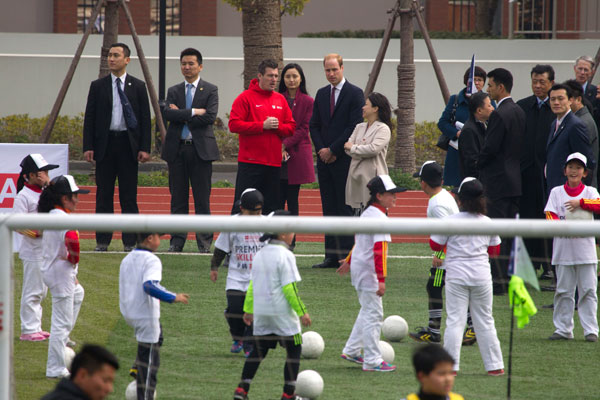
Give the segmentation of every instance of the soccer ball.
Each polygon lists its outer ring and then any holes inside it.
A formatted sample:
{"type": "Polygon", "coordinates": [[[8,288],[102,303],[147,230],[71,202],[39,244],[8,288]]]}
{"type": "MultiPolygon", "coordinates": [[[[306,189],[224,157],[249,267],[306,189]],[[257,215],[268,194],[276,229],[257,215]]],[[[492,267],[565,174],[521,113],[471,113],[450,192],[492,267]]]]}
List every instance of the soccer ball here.
{"type": "Polygon", "coordinates": [[[382,332],[384,337],[388,340],[392,342],[400,341],[405,338],[408,334],[408,326],[404,318],[397,315],[393,315],[386,318],[383,323],[382,328],[382,332]]]}
{"type": "Polygon", "coordinates": [[[308,331],[302,334],[302,357],[308,359],[315,359],[320,357],[324,350],[324,341],[320,334],[314,331],[308,331]]]}
{"type": "Polygon", "coordinates": [[[313,370],[304,370],[299,373],[296,380],[296,387],[295,391],[297,395],[303,398],[310,399],[316,399],[323,393],[324,382],[322,378],[319,373],[313,370]]]}
{"type": "Polygon", "coordinates": [[[72,348],[68,347],[65,346],[64,351],[64,359],[66,367],[69,371],[70,373],[71,369],[71,365],[73,360],[75,356],[75,352],[72,348]]]}
{"type": "Polygon", "coordinates": [[[379,346],[382,357],[385,362],[389,363],[393,363],[395,356],[395,352],[392,346],[388,343],[384,341],[379,341],[379,346]]]}
{"type": "MultiPolygon", "coordinates": [[[[137,386],[136,381],[132,381],[127,387],[126,389],[125,396],[126,400],[137,400],[137,386]]],[[[157,397],[157,394],[155,389],[154,395],[154,399],[158,398],[157,397]]]]}
{"type": "Polygon", "coordinates": [[[580,208],[578,208],[572,211],[566,211],[565,215],[565,219],[568,220],[593,220],[593,213],[580,208]]]}

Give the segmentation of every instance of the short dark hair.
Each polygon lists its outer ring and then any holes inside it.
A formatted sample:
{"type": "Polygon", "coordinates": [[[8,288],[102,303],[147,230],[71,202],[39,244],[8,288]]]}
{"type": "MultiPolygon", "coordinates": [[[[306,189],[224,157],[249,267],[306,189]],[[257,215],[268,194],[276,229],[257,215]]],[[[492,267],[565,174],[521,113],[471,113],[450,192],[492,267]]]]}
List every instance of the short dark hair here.
{"type": "MultiPolygon", "coordinates": [[[[485,81],[487,77],[487,75],[484,69],[478,66],[475,66],[474,70],[474,74],[476,77],[480,77],[485,81]]],[[[470,73],[470,66],[465,72],[463,79],[464,85],[467,85],[470,73]]]]}
{"type": "Polygon", "coordinates": [[[155,234],[157,234],[161,237],[162,233],[156,232],[139,232],[137,233],[136,234],[136,241],[138,246],[139,246],[149,237],[155,234]]]}
{"type": "Polygon", "coordinates": [[[444,362],[453,364],[456,362],[449,353],[441,346],[433,344],[428,344],[418,348],[413,354],[412,360],[416,375],[420,372],[429,375],[435,368],[439,364],[444,362]]]}
{"type": "Polygon", "coordinates": [[[98,345],[86,344],[74,358],[71,367],[71,380],[73,380],[80,369],[86,369],[91,374],[93,374],[101,369],[105,363],[118,370],[119,366],[117,358],[105,348],[98,345]]]}
{"type": "Polygon", "coordinates": [[[554,84],[550,90],[549,89],[548,96],[550,96],[551,91],[560,90],[565,90],[568,98],[573,98],[573,92],[571,88],[571,87],[565,84],[554,84]]]}
{"type": "Polygon", "coordinates": [[[581,84],[575,80],[571,79],[564,82],[563,85],[564,85],[568,86],[571,90],[573,99],[574,98],[579,97],[583,98],[584,94],[583,88],[581,84]]]}
{"type": "Polygon", "coordinates": [[[513,85],[513,77],[511,73],[507,70],[503,68],[496,68],[488,73],[488,78],[493,78],[496,84],[502,84],[507,92],[510,93],[512,89],[513,85]]]}
{"type": "Polygon", "coordinates": [[[197,49],[191,48],[185,48],[180,54],[180,62],[184,56],[196,56],[198,63],[198,64],[202,64],[202,57],[201,53],[197,49]]]}
{"type": "Polygon", "coordinates": [[[131,51],[129,47],[126,44],[119,42],[115,43],[114,43],[109,47],[111,48],[116,47],[120,47],[124,50],[123,51],[125,57],[130,57],[131,51]]]}
{"type": "Polygon", "coordinates": [[[267,68],[276,69],[278,69],[278,64],[275,60],[271,59],[266,59],[262,61],[261,62],[258,67],[258,72],[263,75],[265,74],[267,68]]]}
{"type": "Polygon", "coordinates": [[[533,74],[541,74],[539,75],[546,73],[548,74],[548,78],[550,81],[554,81],[555,77],[555,72],[552,66],[551,65],[543,64],[538,64],[533,67],[531,71],[530,76],[533,76],[533,74]]]}
{"type": "Polygon", "coordinates": [[[283,69],[281,73],[281,78],[279,84],[278,93],[284,93],[287,89],[284,81],[284,77],[286,73],[289,69],[296,69],[300,75],[301,81],[299,87],[300,93],[308,94],[306,88],[306,81],[305,76],[303,70],[299,64],[293,63],[288,63],[283,69]]]}
{"type": "Polygon", "coordinates": [[[485,99],[489,98],[489,94],[485,92],[481,91],[474,93],[469,100],[469,106],[468,104],[470,115],[474,115],[476,112],[478,108],[483,107],[485,99]]]}

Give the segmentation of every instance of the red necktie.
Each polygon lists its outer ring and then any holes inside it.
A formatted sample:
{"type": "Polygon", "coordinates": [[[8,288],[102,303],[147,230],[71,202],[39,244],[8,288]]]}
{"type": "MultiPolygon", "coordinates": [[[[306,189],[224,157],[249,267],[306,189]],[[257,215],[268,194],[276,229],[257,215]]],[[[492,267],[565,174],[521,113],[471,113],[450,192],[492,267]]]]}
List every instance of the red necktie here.
{"type": "Polygon", "coordinates": [[[330,100],[330,116],[332,116],[334,112],[335,106],[335,90],[336,90],[335,86],[332,86],[330,100]]]}

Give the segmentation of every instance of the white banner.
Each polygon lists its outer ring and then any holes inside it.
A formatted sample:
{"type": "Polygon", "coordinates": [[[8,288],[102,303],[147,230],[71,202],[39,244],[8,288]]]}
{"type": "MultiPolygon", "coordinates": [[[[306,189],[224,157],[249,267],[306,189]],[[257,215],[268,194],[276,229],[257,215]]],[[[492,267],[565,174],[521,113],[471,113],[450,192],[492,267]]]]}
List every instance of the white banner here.
{"type": "MultiPolygon", "coordinates": [[[[0,213],[12,212],[14,201],[17,195],[17,181],[21,170],[20,165],[21,161],[29,154],[38,153],[44,157],[48,163],[59,165],[59,168],[49,171],[50,178],[65,174],[68,174],[68,163],[69,157],[68,148],[68,144],[44,144],[30,143],[20,144],[0,143],[0,213]]],[[[13,233],[13,251],[18,251],[21,237],[18,233],[13,233]]]]}

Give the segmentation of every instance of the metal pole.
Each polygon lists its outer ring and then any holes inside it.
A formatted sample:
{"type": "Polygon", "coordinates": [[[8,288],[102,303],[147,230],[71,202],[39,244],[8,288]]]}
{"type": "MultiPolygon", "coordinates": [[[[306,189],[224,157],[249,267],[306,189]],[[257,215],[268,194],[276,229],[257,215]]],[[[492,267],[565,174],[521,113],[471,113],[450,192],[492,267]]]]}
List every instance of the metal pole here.
{"type": "Polygon", "coordinates": [[[514,0],[509,0],[508,7],[508,39],[511,40],[514,38],[514,8],[513,4],[514,0]]]}
{"type": "Polygon", "coordinates": [[[91,33],[94,26],[94,21],[96,21],[101,9],[105,2],[105,0],[99,0],[91,15],[89,22],[86,27],[86,29],[77,49],[58,94],[50,114],[41,134],[40,143],[48,143],[50,136],[66,95],[81,56],[85,47],[88,38],[91,33]]]}
{"type": "Polygon", "coordinates": [[[557,20],[558,14],[557,16],[558,8],[558,0],[553,0],[552,19],[552,39],[557,39],[557,20]]]}
{"type": "Polygon", "coordinates": [[[165,76],[166,69],[165,65],[166,55],[166,0],[160,0],[159,33],[159,90],[158,94],[159,98],[159,104],[165,100],[165,76]]]}
{"type": "Polygon", "coordinates": [[[139,38],[137,34],[129,8],[124,0],[120,0],[120,4],[124,10],[127,20],[136,48],[144,76],[147,85],[147,89],[149,93],[151,102],[155,115],[157,125],[158,125],[161,136],[162,144],[165,141],[166,131],[163,121],[160,106],[159,106],[155,88],[139,38]]]}
{"type": "Polygon", "coordinates": [[[5,223],[7,216],[0,224],[0,382],[4,382],[0,387],[0,399],[15,399],[14,357],[13,346],[13,337],[14,333],[13,312],[14,272],[12,242],[12,233],[5,223]]]}

